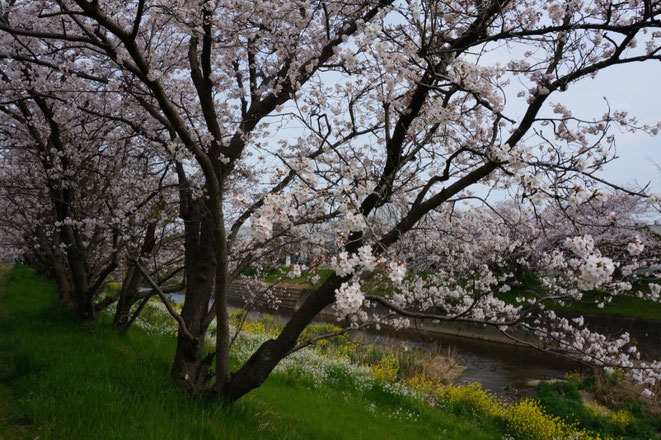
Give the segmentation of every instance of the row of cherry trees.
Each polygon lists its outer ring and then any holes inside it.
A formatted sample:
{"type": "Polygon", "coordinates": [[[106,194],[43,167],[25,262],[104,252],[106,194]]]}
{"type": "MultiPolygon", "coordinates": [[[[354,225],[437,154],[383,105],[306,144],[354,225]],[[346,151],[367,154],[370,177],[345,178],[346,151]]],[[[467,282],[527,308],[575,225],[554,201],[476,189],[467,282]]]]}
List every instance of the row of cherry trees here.
{"type": "Polygon", "coordinates": [[[548,303],[582,298],[584,291],[599,290],[605,298],[626,292],[659,300],[654,283],[649,293],[633,292],[626,278],[658,256],[654,242],[630,222],[609,240],[613,226],[632,217],[617,206],[660,201],[646,191],[606,181],[600,170],[615,157],[613,126],[657,134],[660,125],[644,125],[622,112],[604,108],[601,115],[574,116],[561,102],[584,79],[617,65],[661,60],[661,5],[653,1],[587,2],[383,0],[215,1],[159,1],[13,0],[0,9],[0,100],[2,242],[56,280],[61,300],[89,320],[107,304],[117,300],[116,326],[126,330],[149,296],[185,286],[186,300],[181,313],[168,309],[180,326],[172,375],[183,388],[214,391],[234,401],[260,385],[280,361],[296,348],[301,333],[322,309],[332,305],[349,325],[378,324],[404,326],[412,319],[473,322],[493,326],[513,338],[524,328],[549,350],[607,368],[624,368],[650,386],[661,376],[660,364],[641,361],[626,335],[610,339],[544,310],[548,303]],[[230,327],[226,295],[232,282],[293,244],[323,258],[334,271],[304,302],[277,337],[265,343],[234,373],[229,368],[230,327]],[[497,297],[520,282],[522,273],[534,273],[536,281],[517,305],[497,297]],[[98,294],[112,273],[124,273],[121,292],[106,299],[98,294]],[[488,198],[475,195],[478,187],[518,202],[492,210],[488,198]],[[215,348],[208,354],[204,342],[213,320],[217,327],[215,348]],[[361,284],[382,282],[385,295],[366,295],[361,284]],[[454,208],[463,199],[483,207],[469,210],[454,208]]]}

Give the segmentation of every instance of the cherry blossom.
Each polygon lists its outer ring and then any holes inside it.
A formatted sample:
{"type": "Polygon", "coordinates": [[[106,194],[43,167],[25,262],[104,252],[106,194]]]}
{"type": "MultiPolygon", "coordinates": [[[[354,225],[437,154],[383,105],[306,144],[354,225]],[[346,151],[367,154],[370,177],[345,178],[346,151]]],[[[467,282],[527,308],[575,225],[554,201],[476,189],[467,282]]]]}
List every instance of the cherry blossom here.
{"type": "Polygon", "coordinates": [[[132,253],[129,263],[160,296],[167,286],[165,269],[149,271],[139,238],[159,216],[184,243],[170,263],[187,282],[184,311],[168,310],[179,327],[172,375],[186,390],[212,390],[234,401],[260,385],[297,342],[305,327],[326,307],[335,304],[349,326],[368,321],[400,327],[417,319],[464,322],[493,326],[516,340],[521,329],[537,337],[523,342],[607,368],[623,368],[648,385],[658,378],[659,363],[640,361],[628,337],[599,336],[577,322],[548,315],[547,305],[582,299],[586,290],[598,290],[602,305],[614,295],[638,293],[631,287],[642,269],[658,259],[657,246],[617,204],[621,200],[636,208],[642,199],[659,200],[645,190],[606,180],[601,173],[616,156],[617,130],[658,134],[658,121],[639,121],[625,110],[595,103],[593,115],[572,113],[564,98],[603,70],[626,64],[641,66],[660,59],[658,16],[646,3],[505,1],[454,2],[220,0],[202,3],[157,0],[90,2],[83,0],[20,0],[1,6],[0,43],[5,146],[15,137],[25,144],[36,133],[65,136],[67,148],[39,146],[39,154],[12,154],[2,181],[34,177],[34,192],[24,197],[20,185],[0,198],[16,218],[29,218],[30,231],[10,225],[8,235],[20,231],[21,239],[12,244],[37,261],[43,248],[70,259],[86,251],[118,268],[124,250],[132,253]],[[243,274],[275,265],[281,255],[294,252],[309,257],[319,254],[334,273],[312,291],[276,338],[265,342],[235,371],[230,371],[229,350],[232,340],[227,309],[228,289],[237,279],[247,281],[251,295],[270,295],[270,287],[243,274]],[[54,189],[78,193],[76,212],[44,213],[54,189]],[[36,110],[44,94],[52,111],[37,120],[20,112],[26,97],[36,110]],[[202,349],[212,320],[218,323],[213,357],[202,349]],[[514,206],[494,210],[493,194],[511,199],[514,206]],[[522,289],[515,303],[501,299],[508,289],[522,289]],[[62,230],[81,239],[50,242],[62,230]],[[365,280],[382,295],[366,294],[365,280]],[[95,191],[84,192],[88,181],[96,184],[95,191]]]}

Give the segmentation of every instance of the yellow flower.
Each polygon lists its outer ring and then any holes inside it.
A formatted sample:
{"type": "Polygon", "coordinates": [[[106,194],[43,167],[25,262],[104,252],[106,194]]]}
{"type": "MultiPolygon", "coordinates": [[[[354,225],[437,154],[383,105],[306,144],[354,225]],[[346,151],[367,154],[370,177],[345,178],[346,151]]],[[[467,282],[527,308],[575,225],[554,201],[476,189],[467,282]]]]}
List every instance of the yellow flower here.
{"type": "Polygon", "coordinates": [[[483,389],[479,383],[472,383],[460,386],[449,386],[440,388],[437,393],[439,398],[450,403],[461,403],[466,404],[472,408],[474,412],[482,413],[493,416],[502,416],[504,413],[504,408],[500,401],[483,389]]]}
{"type": "Polygon", "coordinates": [[[258,334],[262,334],[266,333],[266,329],[264,324],[262,322],[258,321],[248,321],[243,324],[242,330],[248,333],[258,334]]]}
{"type": "Polygon", "coordinates": [[[451,403],[462,403],[468,405],[475,414],[482,414],[498,418],[504,421],[510,433],[517,437],[528,438],[536,440],[551,440],[571,438],[577,440],[602,440],[601,436],[595,435],[578,428],[576,425],[567,423],[558,417],[551,416],[545,413],[537,401],[532,399],[525,399],[509,405],[498,399],[483,389],[480,384],[472,383],[467,385],[457,386],[448,386],[439,388],[436,393],[439,400],[451,403]]]}
{"type": "Polygon", "coordinates": [[[433,381],[422,374],[418,374],[409,378],[404,382],[406,387],[419,392],[428,393],[433,390],[435,385],[433,381]]]}
{"type": "Polygon", "coordinates": [[[398,367],[397,358],[392,354],[387,354],[382,357],[377,364],[372,366],[372,374],[375,379],[390,383],[395,382],[399,368],[398,367]]]}
{"type": "Polygon", "coordinates": [[[587,401],[583,402],[583,406],[594,416],[603,417],[607,416],[609,412],[608,409],[600,405],[595,402],[591,402],[587,401]]]}
{"type": "Polygon", "coordinates": [[[625,410],[618,410],[608,415],[608,420],[611,424],[619,426],[625,428],[631,424],[634,420],[633,416],[629,412],[625,410]]]}

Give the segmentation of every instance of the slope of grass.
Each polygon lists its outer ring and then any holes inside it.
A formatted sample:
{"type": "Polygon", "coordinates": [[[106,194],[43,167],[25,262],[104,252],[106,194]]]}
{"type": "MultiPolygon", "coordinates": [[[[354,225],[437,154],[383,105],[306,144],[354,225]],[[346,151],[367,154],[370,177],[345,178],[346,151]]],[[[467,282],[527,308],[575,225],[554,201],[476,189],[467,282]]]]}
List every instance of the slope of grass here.
{"type": "MultiPolygon", "coordinates": [[[[605,303],[603,308],[598,307],[597,304],[603,295],[598,292],[586,292],[582,301],[568,301],[562,306],[558,304],[548,304],[547,308],[561,312],[567,312],[588,315],[614,316],[619,317],[638,318],[652,320],[661,321],[661,302],[651,301],[635,297],[623,295],[613,297],[610,303],[605,303]]],[[[515,299],[520,296],[527,297],[526,293],[518,288],[514,288],[506,293],[498,293],[496,296],[506,302],[512,304],[518,304],[515,299]]],[[[649,292],[649,288],[644,284],[635,285],[633,290],[639,290],[645,292],[649,292]]]]}
{"type": "Polygon", "coordinates": [[[169,369],[175,342],[173,337],[156,337],[136,327],[123,337],[113,332],[105,322],[83,324],[57,304],[54,286],[28,268],[16,267],[0,281],[0,439],[131,439],[344,439],[406,439],[410,438],[479,439],[503,438],[499,427],[492,421],[454,415],[426,405],[417,400],[403,396],[395,398],[376,389],[357,391],[347,387],[324,384],[312,389],[284,375],[274,375],[260,388],[236,404],[228,405],[214,398],[182,393],[175,388],[169,377],[169,369]]]}
{"type": "MultiPolygon", "coordinates": [[[[661,321],[661,303],[628,296],[615,296],[610,303],[605,304],[603,308],[600,308],[595,304],[583,302],[574,302],[563,307],[556,307],[556,310],[585,314],[638,318],[661,321]]],[[[592,299],[596,294],[587,294],[587,300],[592,299]]]]}

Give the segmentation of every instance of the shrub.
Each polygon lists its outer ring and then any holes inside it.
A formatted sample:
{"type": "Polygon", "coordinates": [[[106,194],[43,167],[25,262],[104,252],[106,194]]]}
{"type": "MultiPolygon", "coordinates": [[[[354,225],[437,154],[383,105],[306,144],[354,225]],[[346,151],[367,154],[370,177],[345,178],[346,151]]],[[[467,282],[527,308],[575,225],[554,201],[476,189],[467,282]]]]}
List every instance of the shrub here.
{"type": "Polygon", "coordinates": [[[379,362],[371,367],[373,377],[378,380],[388,383],[393,383],[396,381],[398,372],[399,370],[397,357],[393,354],[387,354],[383,356],[379,362]]]}
{"type": "Polygon", "coordinates": [[[608,416],[608,420],[611,424],[616,425],[623,429],[627,428],[627,427],[633,423],[635,419],[633,417],[628,411],[624,410],[618,410],[613,412],[608,416]]]}

